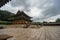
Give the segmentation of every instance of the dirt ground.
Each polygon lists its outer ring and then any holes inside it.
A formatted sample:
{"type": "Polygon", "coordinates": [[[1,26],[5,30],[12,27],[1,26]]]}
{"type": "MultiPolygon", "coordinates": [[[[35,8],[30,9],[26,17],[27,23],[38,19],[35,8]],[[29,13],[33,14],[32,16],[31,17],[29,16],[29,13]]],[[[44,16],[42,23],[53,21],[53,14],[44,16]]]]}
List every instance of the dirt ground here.
{"type": "Polygon", "coordinates": [[[7,34],[13,36],[12,38],[8,39],[9,40],[60,40],[60,26],[42,26],[42,27],[38,29],[39,28],[35,29],[37,28],[12,28],[0,29],[0,35],[3,34],[7,34]]]}

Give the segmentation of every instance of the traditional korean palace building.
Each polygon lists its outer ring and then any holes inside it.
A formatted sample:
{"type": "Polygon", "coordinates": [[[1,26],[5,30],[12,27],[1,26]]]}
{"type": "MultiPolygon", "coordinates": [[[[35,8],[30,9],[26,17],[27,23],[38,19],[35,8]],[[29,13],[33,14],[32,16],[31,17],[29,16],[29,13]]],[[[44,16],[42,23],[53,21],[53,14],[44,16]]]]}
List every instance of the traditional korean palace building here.
{"type": "Polygon", "coordinates": [[[24,13],[26,12],[18,10],[18,12],[10,19],[8,20],[12,21],[12,24],[31,24],[32,20],[30,19],[33,17],[31,17],[24,13]]]}
{"type": "Polygon", "coordinates": [[[8,26],[10,27],[7,26],[9,25],[4,25],[4,28],[39,28],[43,26],[60,26],[60,23],[54,23],[56,22],[52,23],[40,23],[36,22],[38,23],[32,22],[31,18],[33,18],[29,16],[23,11],[18,10],[18,12],[10,18],[7,20],[11,21],[12,24],[8,26]]]}

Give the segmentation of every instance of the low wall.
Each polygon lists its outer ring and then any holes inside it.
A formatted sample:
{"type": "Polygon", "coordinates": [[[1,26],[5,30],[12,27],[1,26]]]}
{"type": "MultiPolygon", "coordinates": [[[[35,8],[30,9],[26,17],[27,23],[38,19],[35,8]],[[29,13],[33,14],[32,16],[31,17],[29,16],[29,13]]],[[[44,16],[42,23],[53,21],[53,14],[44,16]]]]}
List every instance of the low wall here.
{"type": "Polygon", "coordinates": [[[0,25],[0,27],[7,28],[40,28],[42,26],[38,25],[30,25],[23,24],[19,25],[0,25]]]}

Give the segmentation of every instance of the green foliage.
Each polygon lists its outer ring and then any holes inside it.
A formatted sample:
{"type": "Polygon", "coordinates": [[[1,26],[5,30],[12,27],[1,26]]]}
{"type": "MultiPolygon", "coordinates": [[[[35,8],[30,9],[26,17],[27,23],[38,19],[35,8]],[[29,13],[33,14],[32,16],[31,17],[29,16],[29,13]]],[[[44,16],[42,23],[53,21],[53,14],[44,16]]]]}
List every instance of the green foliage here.
{"type": "Polygon", "coordinates": [[[3,26],[0,26],[0,29],[3,29],[3,26]]]}
{"type": "Polygon", "coordinates": [[[0,10],[0,20],[4,20],[5,21],[9,19],[7,18],[9,18],[13,15],[15,15],[13,13],[6,11],[0,10]]]}
{"type": "Polygon", "coordinates": [[[7,25],[13,24],[11,23],[13,22],[6,21],[0,21],[0,25],[4,25],[2,24],[7,25]]]}
{"type": "Polygon", "coordinates": [[[12,22],[7,20],[13,16],[15,14],[7,11],[1,10],[0,11],[0,26],[1,24],[8,25],[12,24],[12,22]]]}
{"type": "Polygon", "coordinates": [[[59,18],[55,21],[58,22],[60,23],[60,18],[59,18]]]}
{"type": "Polygon", "coordinates": [[[12,24],[12,22],[6,21],[0,21],[0,24],[8,25],[12,24]]]}
{"type": "Polygon", "coordinates": [[[45,21],[43,21],[43,23],[48,23],[45,21]]]}

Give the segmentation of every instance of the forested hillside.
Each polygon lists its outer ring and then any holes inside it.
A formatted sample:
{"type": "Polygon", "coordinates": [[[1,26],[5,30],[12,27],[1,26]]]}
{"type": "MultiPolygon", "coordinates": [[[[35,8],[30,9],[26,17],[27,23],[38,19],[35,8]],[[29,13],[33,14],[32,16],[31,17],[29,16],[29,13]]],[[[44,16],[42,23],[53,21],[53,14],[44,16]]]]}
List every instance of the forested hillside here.
{"type": "Polygon", "coordinates": [[[9,20],[7,19],[14,15],[15,14],[7,11],[1,10],[0,11],[0,20],[5,21],[9,20]]]}
{"type": "Polygon", "coordinates": [[[6,24],[4,25],[11,24],[11,22],[7,20],[10,18],[15,14],[8,11],[2,10],[0,10],[0,24],[6,24]]]}

